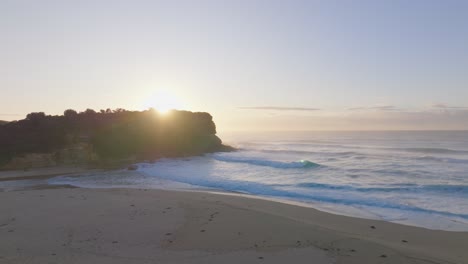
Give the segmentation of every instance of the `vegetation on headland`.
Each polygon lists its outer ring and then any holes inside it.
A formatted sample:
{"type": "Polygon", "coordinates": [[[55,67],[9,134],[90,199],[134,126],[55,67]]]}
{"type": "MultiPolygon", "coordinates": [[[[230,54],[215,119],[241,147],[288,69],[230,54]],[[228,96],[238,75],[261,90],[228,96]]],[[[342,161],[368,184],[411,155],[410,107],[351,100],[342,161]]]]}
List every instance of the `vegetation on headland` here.
{"type": "Polygon", "coordinates": [[[8,123],[7,121],[0,120],[0,125],[2,125],[8,123]]]}
{"type": "Polygon", "coordinates": [[[42,112],[30,113],[22,120],[9,122],[0,126],[0,167],[17,169],[22,167],[49,166],[61,164],[75,164],[79,163],[94,164],[114,162],[125,160],[152,160],[164,157],[176,157],[198,155],[211,152],[232,150],[231,148],[222,144],[221,140],[216,136],[216,127],[209,113],[199,112],[180,111],[174,110],[167,114],[163,115],[152,109],[144,111],[130,111],[122,109],[96,111],[89,109],[83,112],[79,112],[69,109],[59,116],[46,115],[42,112]]]}

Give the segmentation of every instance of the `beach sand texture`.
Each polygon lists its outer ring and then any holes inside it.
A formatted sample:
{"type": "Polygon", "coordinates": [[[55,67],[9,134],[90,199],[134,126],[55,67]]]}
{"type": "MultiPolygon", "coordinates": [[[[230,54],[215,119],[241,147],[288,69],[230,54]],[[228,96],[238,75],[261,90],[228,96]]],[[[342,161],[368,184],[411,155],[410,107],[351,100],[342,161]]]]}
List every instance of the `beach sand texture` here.
{"type": "Polygon", "coordinates": [[[468,233],[439,231],[330,214],[313,209],[275,202],[230,195],[199,192],[132,189],[41,188],[0,193],[0,263],[468,263],[468,233]]]}

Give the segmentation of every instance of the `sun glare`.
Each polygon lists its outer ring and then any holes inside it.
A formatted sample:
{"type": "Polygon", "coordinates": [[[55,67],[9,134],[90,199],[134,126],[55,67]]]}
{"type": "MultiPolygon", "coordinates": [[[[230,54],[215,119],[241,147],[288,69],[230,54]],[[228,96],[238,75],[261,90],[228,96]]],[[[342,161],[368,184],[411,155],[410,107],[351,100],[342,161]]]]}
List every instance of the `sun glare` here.
{"type": "Polygon", "coordinates": [[[175,95],[170,92],[166,90],[158,90],[151,96],[150,101],[149,103],[152,108],[156,109],[159,113],[164,114],[168,113],[171,110],[176,109],[180,109],[182,108],[182,104],[180,100],[175,95]]]}

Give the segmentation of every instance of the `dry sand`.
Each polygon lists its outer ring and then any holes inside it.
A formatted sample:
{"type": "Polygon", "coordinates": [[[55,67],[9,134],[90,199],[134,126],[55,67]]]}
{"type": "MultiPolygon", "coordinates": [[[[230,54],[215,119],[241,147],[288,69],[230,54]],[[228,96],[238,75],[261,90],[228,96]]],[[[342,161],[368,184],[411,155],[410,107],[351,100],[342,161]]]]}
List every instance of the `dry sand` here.
{"type": "Polygon", "coordinates": [[[308,208],[268,201],[237,196],[198,192],[133,189],[104,189],[58,188],[0,192],[0,263],[308,263],[468,263],[468,233],[437,231],[377,221],[335,215],[308,208]]]}

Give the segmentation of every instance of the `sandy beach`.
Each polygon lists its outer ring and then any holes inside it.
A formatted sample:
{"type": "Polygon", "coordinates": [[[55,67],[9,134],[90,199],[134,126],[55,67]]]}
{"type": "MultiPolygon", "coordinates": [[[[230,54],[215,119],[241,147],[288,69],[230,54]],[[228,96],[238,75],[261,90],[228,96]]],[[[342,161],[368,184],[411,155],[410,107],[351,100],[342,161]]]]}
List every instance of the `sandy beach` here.
{"type": "Polygon", "coordinates": [[[37,189],[31,188],[0,193],[0,263],[287,263],[468,263],[468,233],[439,231],[330,214],[310,208],[239,196],[191,191],[175,191],[140,189],[116,189],[46,188],[42,187],[37,189]]]}
{"type": "Polygon", "coordinates": [[[256,264],[468,264],[468,22],[468,0],[450,1],[431,0],[409,1],[342,1],[194,0],[77,1],[0,0],[0,27],[2,34],[0,59],[0,264],[256,264]]]}

